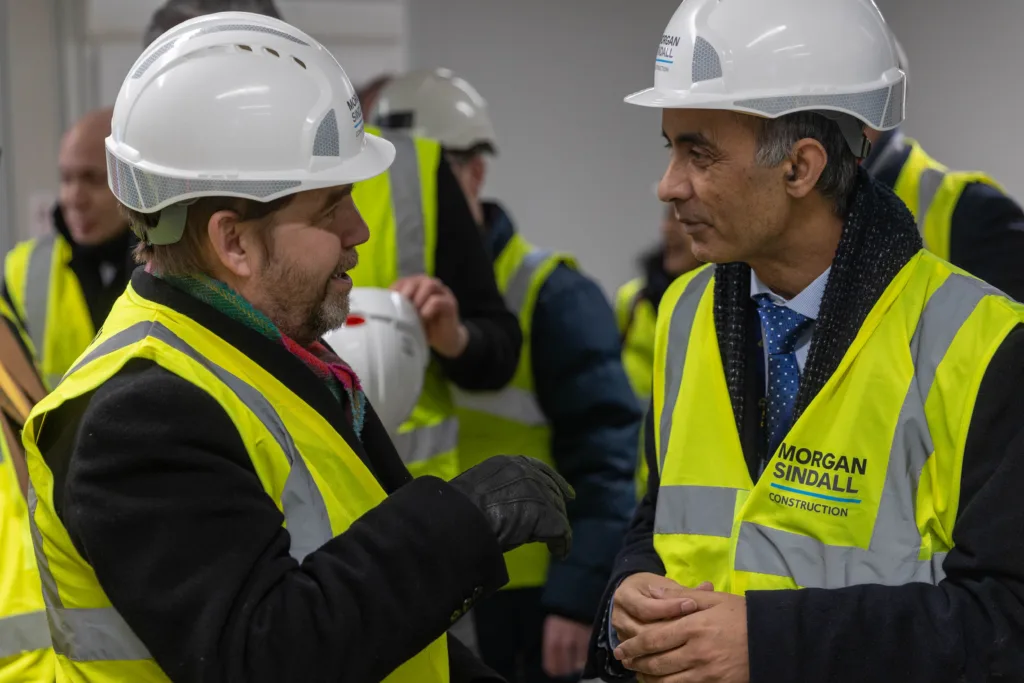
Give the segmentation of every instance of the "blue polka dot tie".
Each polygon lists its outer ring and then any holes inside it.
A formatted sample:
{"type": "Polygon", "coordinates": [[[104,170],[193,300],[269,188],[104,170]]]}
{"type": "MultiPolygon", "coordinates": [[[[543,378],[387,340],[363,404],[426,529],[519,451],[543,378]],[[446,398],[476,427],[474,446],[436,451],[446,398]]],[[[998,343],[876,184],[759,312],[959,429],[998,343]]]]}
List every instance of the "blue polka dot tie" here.
{"type": "Polygon", "coordinates": [[[775,304],[766,293],[758,296],[758,310],[764,333],[764,341],[768,354],[767,422],[769,442],[769,458],[773,454],[791,425],[793,410],[800,379],[799,368],[794,350],[801,334],[813,320],[786,307],[775,304]]]}

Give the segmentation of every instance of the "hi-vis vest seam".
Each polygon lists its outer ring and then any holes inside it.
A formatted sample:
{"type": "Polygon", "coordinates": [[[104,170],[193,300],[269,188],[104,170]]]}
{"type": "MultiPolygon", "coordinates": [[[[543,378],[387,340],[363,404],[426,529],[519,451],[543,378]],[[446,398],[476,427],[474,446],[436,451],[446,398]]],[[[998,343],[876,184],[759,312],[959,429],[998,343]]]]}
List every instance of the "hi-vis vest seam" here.
{"type": "Polygon", "coordinates": [[[396,246],[398,253],[398,273],[400,278],[423,273],[425,260],[425,230],[418,156],[414,139],[400,132],[383,130],[380,134],[395,146],[396,150],[395,160],[390,168],[392,204],[396,227],[396,246]]]}
{"type": "MultiPolygon", "coordinates": [[[[498,417],[530,427],[546,426],[548,422],[534,392],[525,389],[509,386],[499,391],[493,392],[467,392],[453,387],[453,397],[458,406],[498,417]]],[[[521,320],[531,284],[538,269],[555,254],[552,250],[534,249],[524,256],[520,264],[510,279],[504,295],[504,300],[508,309],[515,312],[521,320]]]]}
{"type": "MultiPolygon", "coordinates": [[[[201,364],[229,388],[272,434],[291,465],[282,496],[283,517],[291,539],[289,554],[299,562],[333,537],[327,510],[323,498],[291,437],[276,411],[263,395],[250,385],[206,358],[161,323],[148,321],[128,327],[95,347],[67,375],[99,358],[150,338],[157,339],[201,364]]],[[[152,658],[145,646],[135,635],[114,608],[70,609],[64,608],[46,557],[41,551],[42,539],[34,521],[37,501],[34,490],[30,490],[30,504],[32,527],[44,596],[50,614],[54,616],[53,643],[56,652],[76,661],[139,660],[152,658]],[[71,637],[89,633],[88,639],[73,641],[71,637]]]]}
{"type": "MultiPolygon", "coordinates": [[[[956,273],[950,274],[925,305],[910,343],[914,373],[900,411],[869,549],[827,545],[812,537],[745,522],[740,525],[734,564],[735,570],[793,578],[802,587],[834,588],[863,583],[897,585],[916,581],[937,584],[945,575],[942,565],[947,553],[936,551],[926,560],[904,560],[900,548],[920,546],[923,541],[907,498],[916,499],[921,474],[934,450],[924,408],[939,366],[957,334],[985,296],[1002,294],[974,279],[956,273]]],[[[731,537],[735,514],[742,502],[737,496],[739,489],[724,487],[663,485],[659,491],[655,525],[656,534],[683,534],[731,537]]],[[[687,285],[674,311],[670,327],[661,439],[662,469],[672,427],[671,415],[681,383],[686,350],[697,307],[704,295],[714,295],[707,285],[713,271],[710,267],[687,285]]],[[[783,443],[780,449],[784,459],[801,462],[812,453],[783,443]]],[[[861,501],[816,494],[822,501],[861,501]]],[[[773,488],[787,488],[772,481],[773,488]]]]}

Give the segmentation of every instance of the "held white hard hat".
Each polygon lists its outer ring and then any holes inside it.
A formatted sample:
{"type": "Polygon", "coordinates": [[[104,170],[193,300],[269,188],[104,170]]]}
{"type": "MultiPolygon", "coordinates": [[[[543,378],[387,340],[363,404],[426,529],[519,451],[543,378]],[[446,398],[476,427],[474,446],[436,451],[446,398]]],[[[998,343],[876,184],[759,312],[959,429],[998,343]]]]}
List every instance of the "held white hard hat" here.
{"type": "Polygon", "coordinates": [[[325,335],[325,340],[345,362],[349,364],[355,371],[372,406],[388,432],[394,437],[399,427],[410,415],[419,398],[430,357],[430,350],[417,312],[409,300],[399,293],[380,288],[354,287],[350,294],[350,313],[344,326],[325,335]]]}
{"type": "Polygon", "coordinates": [[[347,75],[332,55],[314,39],[283,21],[254,13],[221,12],[191,19],[164,33],[144,51],[125,78],[114,107],[111,135],[106,140],[109,185],[117,198],[128,207],[146,213],[205,196],[231,196],[267,202],[302,191],[351,184],[386,172],[396,154],[392,143],[365,133],[359,100],[347,75]]]}
{"type": "Polygon", "coordinates": [[[880,130],[892,130],[904,120],[905,76],[901,68],[895,41],[873,0],[772,0],[684,0],[666,27],[657,50],[654,86],[624,98],[627,103],[650,107],[730,110],[770,118],[801,111],[814,111],[838,120],[856,154],[861,152],[861,139],[858,133],[863,125],[880,130]]]}
{"type": "Polygon", "coordinates": [[[392,79],[382,91],[370,120],[382,128],[405,130],[411,135],[436,139],[443,147],[453,150],[468,150],[481,145],[488,146],[493,154],[497,148],[495,132],[489,116],[487,103],[473,86],[447,69],[435,69],[410,72],[392,79]]]}

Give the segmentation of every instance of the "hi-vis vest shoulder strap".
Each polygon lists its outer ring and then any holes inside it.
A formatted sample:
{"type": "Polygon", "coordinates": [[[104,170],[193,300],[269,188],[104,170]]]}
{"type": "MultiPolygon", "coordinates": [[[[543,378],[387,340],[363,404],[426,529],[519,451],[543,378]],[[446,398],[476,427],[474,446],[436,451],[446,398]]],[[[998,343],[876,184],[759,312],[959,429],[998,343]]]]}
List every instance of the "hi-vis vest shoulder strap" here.
{"type": "Polygon", "coordinates": [[[50,636],[33,549],[29,523],[29,513],[19,485],[7,438],[10,434],[5,429],[5,438],[0,438],[0,588],[0,683],[52,683],[54,676],[53,653],[50,646],[50,636]]]}
{"type": "MultiPolygon", "coordinates": [[[[115,305],[100,336],[53,392],[36,406],[26,426],[24,438],[33,488],[30,504],[44,598],[59,666],[68,679],[75,681],[167,681],[167,677],[110,602],[88,562],[77,551],[55,511],[52,464],[71,455],[53,450],[43,455],[37,446],[47,415],[67,401],[95,390],[134,358],[147,358],[209,393],[221,405],[238,430],[266,493],[280,508],[291,539],[290,553],[298,562],[336,536],[386,497],[378,482],[340,435],[313,409],[260,366],[191,319],[145,299],[130,288],[115,305]]],[[[441,638],[397,669],[386,681],[448,683],[447,640],[441,638]]]]}
{"type": "MultiPolygon", "coordinates": [[[[536,395],[532,363],[532,323],[539,292],[553,271],[562,263],[575,269],[577,263],[571,255],[535,248],[519,235],[515,234],[495,260],[494,267],[496,282],[509,310],[517,314],[522,332],[523,344],[516,372],[510,384],[498,392],[469,392],[453,387],[452,392],[458,409],[460,469],[464,471],[494,455],[512,453],[529,456],[553,466],[550,428],[536,395]]],[[[504,555],[510,579],[505,589],[542,586],[546,582],[549,554],[545,545],[537,543],[524,546],[504,555]]]]}
{"type": "Polygon", "coordinates": [[[661,476],[655,523],[655,546],[671,578],[691,587],[708,580],[719,590],[742,594],[752,589],[833,588],[866,583],[898,585],[910,582],[938,583],[944,576],[942,561],[952,547],[964,445],[975,398],[988,363],[1006,335],[1024,320],[1024,307],[923,250],[902,269],[873,307],[835,373],[798,419],[756,483],[750,478],[734,419],[714,326],[713,267],[706,267],[682,277],[667,293],[658,321],[654,394],[656,444],[661,476]]]}
{"type": "MultiPolygon", "coordinates": [[[[356,205],[369,227],[370,240],[359,248],[359,264],[350,274],[356,286],[388,287],[401,278],[421,274],[434,276],[437,239],[437,174],[441,159],[441,146],[436,141],[411,137],[403,133],[367,127],[368,132],[382,135],[396,146],[396,159],[387,173],[357,184],[353,194],[356,205]]],[[[458,425],[446,378],[438,363],[433,360],[427,370],[419,401],[409,419],[401,427],[394,440],[396,448],[413,475],[435,475],[447,480],[458,474],[457,449],[458,425]]]]}
{"type": "MultiPolygon", "coordinates": [[[[656,311],[650,301],[641,297],[645,281],[641,278],[637,278],[620,287],[616,295],[616,315],[622,340],[622,362],[631,386],[644,409],[649,403],[652,389],[654,357],[654,346],[656,311]]],[[[644,454],[643,433],[642,429],[635,478],[638,500],[646,494],[649,471],[644,454]]]]}
{"type": "Polygon", "coordinates": [[[650,399],[653,370],[653,356],[656,312],[651,302],[641,296],[644,284],[640,278],[621,286],[616,295],[616,314],[622,339],[623,351],[623,364],[632,387],[641,402],[645,403],[650,399]]]}
{"type": "Polygon", "coordinates": [[[929,156],[915,140],[905,139],[910,148],[910,153],[898,177],[894,190],[915,216],[919,230],[924,240],[926,248],[947,261],[950,257],[950,239],[953,215],[957,204],[965,188],[971,183],[985,183],[1003,191],[1001,186],[987,174],[980,172],[953,172],[929,156]]]}
{"type": "Polygon", "coordinates": [[[63,237],[53,234],[18,244],[6,257],[4,271],[7,288],[17,314],[24,324],[46,386],[52,389],[94,337],[95,331],[89,310],[77,278],[68,265],[71,258],[71,247],[63,237]]]}

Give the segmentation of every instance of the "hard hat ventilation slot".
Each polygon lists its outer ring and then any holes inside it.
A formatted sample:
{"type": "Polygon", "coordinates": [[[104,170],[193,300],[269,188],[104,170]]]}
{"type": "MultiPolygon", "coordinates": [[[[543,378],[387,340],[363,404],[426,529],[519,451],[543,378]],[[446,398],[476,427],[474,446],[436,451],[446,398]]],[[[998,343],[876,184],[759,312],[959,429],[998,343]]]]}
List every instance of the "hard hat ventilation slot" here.
{"type": "Polygon", "coordinates": [[[253,52],[252,47],[248,45],[238,44],[237,47],[241,50],[251,52],[253,52]]]}
{"type": "Polygon", "coordinates": [[[340,139],[336,113],[333,108],[327,114],[319,126],[314,140],[313,155],[320,157],[336,157],[340,156],[340,139]]]}
{"type": "Polygon", "coordinates": [[[305,63],[301,60],[293,56],[293,60],[301,67],[304,69],[308,69],[305,63]]]}
{"type": "Polygon", "coordinates": [[[280,53],[273,49],[272,48],[264,47],[263,50],[264,52],[269,54],[275,57],[280,57],[280,53]]]}
{"type": "MultiPolygon", "coordinates": [[[[236,31],[262,33],[276,36],[300,45],[308,47],[308,43],[285,32],[268,27],[249,24],[228,24],[203,28],[183,39],[179,38],[167,41],[152,53],[136,70],[132,75],[132,79],[138,79],[160,58],[180,42],[198,38],[204,35],[228,31],[236,31]]],[[[237,47],[251,52],[252,48],[244,44],[237,47]]],[[[263,48],[276,56],[281,56],[277,52],[269,48],[263,48]]]]}
{"type": "Polygon", "coordinates": [[[223,25],[207,27],[199,30],[190,38],[197,38],[204,35],[228,31],[249,32],[264,33],[288,40],[294,43],[304,46],[309,46],[309,44],[285,32],[268,27],[251,24],[226,24],[223,25]]]}
{"type": "Polygon", "coordinates": [[[890,128],[897,126],[903,119],[904,97],[904,87],[905,81],[901,81],[893,86],[891,96],[889,102],[883,127],[890,128]]]}
{"type": "Polygon", "coordinates": [[[721,78],[723,74],[720,58],[714,47],[703,38],[699,37],[695,40],[692,64],[692,82],[694,83],[721,78]]]}

